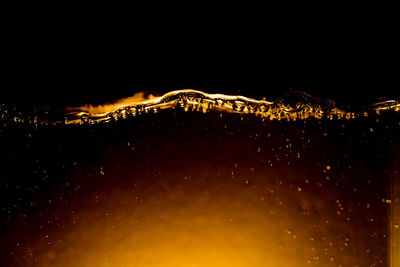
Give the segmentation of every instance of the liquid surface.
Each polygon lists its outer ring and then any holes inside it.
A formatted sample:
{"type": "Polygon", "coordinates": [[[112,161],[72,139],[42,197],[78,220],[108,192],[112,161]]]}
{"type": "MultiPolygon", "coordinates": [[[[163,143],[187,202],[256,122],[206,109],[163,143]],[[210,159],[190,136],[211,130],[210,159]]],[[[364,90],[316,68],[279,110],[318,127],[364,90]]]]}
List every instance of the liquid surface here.
{"type": "Polygon", "coordinates": [[[296,91],[280,99],[274,101],[258,100],[245,97],[220,94],[210,94],[200,91],[188,89],[184,90],[173,91],[157,97],[151,94],[137,93],[131,97],[125,98],[109,104],[96,106],[88,105],[77,107],[68,107],[62,110],[50,110],[44,109],[24,114],[3,104],[0,108],[0,114],[1,118],[8,118],[17,122],[24,122],[32,124],[88,124],[101,123],[113,121],[150,112],[158,112],[159,110],[174,109],[177,107],[182,107],[186,110],[205,112],[212,111],[225,112],[243,114],[255,114],[265,119],[274,120],[290,120],[325,117],[330,119],[337,118],[353,119],[357,117],[366,116],[371,112],[379,113],[384,110],[400,111],[400,102],[397,100],[390,100],[373,104],[363,110],[350,110],[338,107],[334,101],[327,99],[322,99],[314,97],[304,92],[296,91]]]}

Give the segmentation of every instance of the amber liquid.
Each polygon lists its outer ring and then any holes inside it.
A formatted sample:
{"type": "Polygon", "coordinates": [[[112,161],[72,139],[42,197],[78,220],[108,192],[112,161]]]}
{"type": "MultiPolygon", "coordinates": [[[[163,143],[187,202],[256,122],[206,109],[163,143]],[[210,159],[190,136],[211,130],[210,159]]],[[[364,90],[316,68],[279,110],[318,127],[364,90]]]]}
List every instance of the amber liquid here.
{"type": "Polygon", "coordinates": [[[141,99],[132,106],[126,103],[104,109],[69,110],[65,117],[52,119],[24,115],[11,120],[4,116],[0,137],[2,171],[1,196],[0,261],[3,266],[192,266],[390,266],[399,254],[393,249],[398,239],[398,200],[399,120],[398,106],[387,103],[371,110],[349,112],[308,102],[301,105],[249,101],[245,98],[214,97],[192,94],[161,99],[141,99]]]}

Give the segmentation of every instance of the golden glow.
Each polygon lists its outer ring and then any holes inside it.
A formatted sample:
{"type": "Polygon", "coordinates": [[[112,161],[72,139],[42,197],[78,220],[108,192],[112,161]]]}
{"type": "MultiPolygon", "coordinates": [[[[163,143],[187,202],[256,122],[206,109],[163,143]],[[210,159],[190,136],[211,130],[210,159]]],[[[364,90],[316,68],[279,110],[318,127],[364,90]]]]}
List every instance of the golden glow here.
{"type": "Polygon", "coordinates": [[[155,97],[155,96],[151,94],[147,94],[147,95],[143,92],[140,92],[136,93],[132,96],[118,100],[113,103],[106,104],[102,105],[94,106],[90,104],[87,104],[83,106],[79,107],[69,107],[65,110],[69,111],[73,111],[76,110],[85,111],[89,113],[96,114],[103,114],[111,112],[125,107],[134,104],[145,104],[150,103],[150,100],[155,99],[159,99],[159,97],[155,97]]]}
{"type": "Polygon", "coordinates": [[[231,182],[214,179],[209,172],[209,178],[193,177],[189,178],[170,175],[145,186],[138,184],[132,189],[119,189],[112,192],[95,193],[79,201],[81,209],[61,211],[56,215],[66,223],[62,230],[46,232],[41,241],[31,244],[32,249],[41,252],[36,254],[37,266],[114,266],[201,267],[205,266],[216,267],[262,267],[325,266],[325,264],[356,263],[361,261],[346,246],[353,241],[350,236],[337,237],[341,234],[352,231],[351,224],[343,224],[340,215],[330,223],[340,228],[327,231],[331,226],[326,221],[327,216],[335,213],[336,207],[329,207],[331,195],[326,199],[312,198],[296,188],[277,189],[268,191],[264,188],[273,188],[273,182],[263,177],[247,180],[237,179],[231,182]],[[301,212],[313,213],[313,209],[319,209],[318,216],[302,216],[301,212]],[[159,188],[165,187],[165,180],[176,186],[170,186],[166,191],[159,188]],[[302,211],[298,211],[300,204],[302,211]],[[48,245],[50,239],[52,244],[48,245]]]}

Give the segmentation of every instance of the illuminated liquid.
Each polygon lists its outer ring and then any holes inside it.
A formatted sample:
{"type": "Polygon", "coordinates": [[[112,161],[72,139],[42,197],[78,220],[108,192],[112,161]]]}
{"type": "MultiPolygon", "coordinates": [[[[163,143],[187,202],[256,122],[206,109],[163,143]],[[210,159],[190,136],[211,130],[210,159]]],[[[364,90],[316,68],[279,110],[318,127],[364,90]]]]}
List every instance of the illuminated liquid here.
{"type": "Polygon", "coordinates": [[[163,103],[157,99],[137,107],[130,114],[125,106],[87,113],[74,112],[67,121],[79,125],[66,125],[57,118],[48,126],[32,123],[7,121],[0,134],[3,161],[0,260],[6,266],[223,266],[389,266],[390,240],[396,230],[391,209],[396,200],[391,197],[391,181],[398,172],[399,115],[395,105],[388,111],[364,113],[349,113],[332,107],[326,115],[324,107],[309,103],[295,109],[290,106],[263,102],[250,103],[245,99],[233,99],[234,103],[209,103],[192,95],[190,99],[179,97],[163,103]],[[261,103],[266,109],[253,108],[261,103]]]}

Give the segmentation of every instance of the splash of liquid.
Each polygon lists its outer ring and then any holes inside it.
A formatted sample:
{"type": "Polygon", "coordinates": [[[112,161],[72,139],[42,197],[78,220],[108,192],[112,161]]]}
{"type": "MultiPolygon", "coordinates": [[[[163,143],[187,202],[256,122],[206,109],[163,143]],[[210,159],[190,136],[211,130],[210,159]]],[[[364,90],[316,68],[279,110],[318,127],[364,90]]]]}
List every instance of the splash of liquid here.
{"type": "Polygon", "coordinates": [[[9,108],[4,104],[0,106],[0,118],[4,118],[8,117],[15,122],[26,122],[33,124],[70,125],[104,123],[123,119],[141,114],[180,107],[187,111],[207,112],[212,111],[245,114],[253,114],[268,120],[291,120],[313,118],[344,119],[352,119],[360,117],[366,117],[369,113],[373,112],[378,114],[382,111],[390,110],[396,112],[400,111],[400,101],[396,100],[390,100],[373,104],[364,110],[352,111],[336,107],[335,101],[316,98],[304,92],[296,91],[289,97],[282,98],[274,101],[258,100],[242,96],[218,94],[211,94],[196,90],[187,89],[168,92],[162,96],[146,95],[142,92],[137,93],[130,97],[122,99],[110,104],[96,106],[90,105],[86,105],[78,107],[68,107],[60,114],[53,114],[47,111],[26,115],[9,108]]]}

